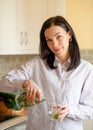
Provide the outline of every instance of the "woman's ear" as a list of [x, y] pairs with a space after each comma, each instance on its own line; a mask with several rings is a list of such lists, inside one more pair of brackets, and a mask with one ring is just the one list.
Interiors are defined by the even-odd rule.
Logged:
[[72, 32], [71, 31], [68, 32], [71, 40], [72, 37]]

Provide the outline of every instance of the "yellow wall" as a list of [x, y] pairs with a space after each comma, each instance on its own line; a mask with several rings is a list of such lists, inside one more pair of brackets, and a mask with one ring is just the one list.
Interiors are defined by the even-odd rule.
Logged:
[[74, 30], [76, 34], [77, 39], [79, 43], [80, 49], [93, 49], [93, 0], [66, 0], [66, 6], [67, 4], [66, 9], [67, 9], [66, 11], [66, 15], [67, 19], [70, 23]]

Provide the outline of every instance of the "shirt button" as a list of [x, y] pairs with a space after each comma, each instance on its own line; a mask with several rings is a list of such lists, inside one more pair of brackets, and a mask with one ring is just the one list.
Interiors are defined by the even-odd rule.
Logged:
[[64, 80], [62, 81], [63, 83], [64, 85]]
[[59, 76], [58, 78], [58, 82], [60, 80]]

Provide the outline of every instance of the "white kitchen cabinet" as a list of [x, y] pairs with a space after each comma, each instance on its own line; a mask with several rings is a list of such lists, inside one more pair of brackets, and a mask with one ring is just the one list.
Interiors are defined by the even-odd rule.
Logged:
[[38, 54], [39, 48], [39, 34], [41, 27], [42, 24], [46, 16], [45, 0], [38, 0], [40, 1], [34, 0], [19, 0], [18, 3], [19, 8], [18, 11], [19, 9], [18, 16], [18, 22], [19, 36], [18, 34], [19, 38], [19, 41], [22, 41], [18, 45], [20, 51], [18, 52], [22, 52], [24, 54]]
[[42, 1], [44, 0], [39, 0], [38, 4], [37, 1], [38, 0], [0, 0], [0, 54], [36, 54], [38, 53], [39, 39], [39, 33], [41, 26], [42, 22], [44, 19], [43, 15], [44, 16], [45, 15], [43, 10], [44, 8], [43, 3]]
[[[56, 15], [64, 15], [65, 13], [65, 0], [26, 0], [0, 0], [0, 54], [38, 54], [39, 48], [39, 34], [41, 27], [41, 26], [45, 19], [51, 16]], [[62, 8], [62, 12], [61, 10]]]
[[15, 50], [16, 46], [17, 38], [17, 21], [18, 23], [17, 18], [17, 1], [15, 0], [0, 0], [0, 54], [11, 53]]

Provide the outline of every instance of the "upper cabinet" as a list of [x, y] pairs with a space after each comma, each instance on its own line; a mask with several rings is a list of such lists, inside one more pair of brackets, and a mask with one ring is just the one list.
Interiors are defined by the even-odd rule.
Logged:
[[46, 11], [45, 4], [44, 0], [38, 0], [40, 1], [34, 0], [18, 0], [18, 38], [19, 42], [17, 42], [17, 46], [19, 49], [19, 53], [28, 54], [38, 54], [39, 50], [39, 34], [41, 27], [41, 26], [43, 22], [46, 17]]
[[39, 50], [39, 35], [42, 24], [45, 20], [47, 18], [54, 15], [65, 15], [65, 0], [26, 0], [0, 0], [0, 54], [38, 54]]
[[0, 0], [0, 54], [2, 54], [13, 53], [16, 47], [17, 39], [17, 22], [18, 24], [17, 13], [18, 13], [17, 10], [17, 1], [15, 0]]

